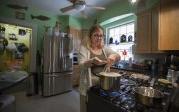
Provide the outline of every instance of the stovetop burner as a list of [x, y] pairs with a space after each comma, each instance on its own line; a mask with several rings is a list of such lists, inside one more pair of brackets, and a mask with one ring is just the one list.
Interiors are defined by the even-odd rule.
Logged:
[[114, 106], [118, 108], [120, 107], [122, 110], [126, 110], [123, 112], [164, 112], [162, 106], [158, 107], [160, 108], [152, 107], [146, 107], [145, 105], [139, 104], [140, 103], [136, 102], [135, 95], [133, 89], [138, 86], [141, 86], [141, 83], [129, 78], [130, 77], [123, 77], [122, 76], [120, 85], [121, 84], [119, 89], [114, 91], [107, 91], [100, 88], [100, 86], [95, 86], [91, 88], [91, 92], [92, 91], [99, 96], [105, 99], [109, 102]]

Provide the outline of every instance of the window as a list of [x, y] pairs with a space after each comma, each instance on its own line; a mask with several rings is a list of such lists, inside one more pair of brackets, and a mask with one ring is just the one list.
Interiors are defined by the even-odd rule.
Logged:
[[112, 49], [120, 54], [121, 58], [121, 60], [128, 60], [129, 58], [133, 58], [132, 51], [132, 46], [134, 43], [134, 22], [129, 23], [125, 24], [110, 28], [106, 31], [108, 31], [108, 44]]

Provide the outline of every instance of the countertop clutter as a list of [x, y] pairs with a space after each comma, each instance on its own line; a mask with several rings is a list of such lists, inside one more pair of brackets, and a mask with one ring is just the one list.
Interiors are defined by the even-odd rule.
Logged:
[[[112, 68], [113, 71], [118, 73], [121, 74], [119, 85], [117, 89], [109, 90], [105, 90], [103, 89], [99, 86], [93, 86], [88, 92], [88, 112], [99, 111], [107, 112], [111, 111], [116, 112], [167, 112], [175, 112], [179, 107], [177, 99], [179, 94], [178, 95], [179, 86], [177, 86], [177, 83], [179, 83], [179, 78], [177, 75], [177, 71], [175, 75], [174, 73], [175, 79], [174, 77], [175, 85], [173, 85], [173, 77], [171, 81], [167, 79], [166, 79], [167, 74], [165, 74], [165, 77], [162, 76], [159, 69], [160, 69], [158, 61], [155, 61], [151, 66], [147, 66], [143, 64], [134, 64], [130, 65], [126, 62], [116, 64]], [[138, 87], [138, 92], [137, 90]]]

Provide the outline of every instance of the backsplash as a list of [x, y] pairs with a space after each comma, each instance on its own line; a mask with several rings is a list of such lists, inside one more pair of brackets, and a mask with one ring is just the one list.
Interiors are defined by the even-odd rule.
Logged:
[[179, 56], [179, 51], [167, 51], [164, 53], [160, 53], [148, 54], [150, 53], [142, 54], [134, 54], [134, 60], [138, 62], [143, 62], [145, 60], [151, 60], [155, 61], [155, 59], [159, 59], [159, 63], [163, 63], [165, 59], [165, 57], [173, 55], [175, 56]]
[[145, 60], [153, 60], [154, 62], [155, 59], [159, 59], [159, 63], [162, 63], [167, 55], [169, 54], [165, 53], [163, 54], [134, 54], [134, 60], [138, 62], [143, 62]]

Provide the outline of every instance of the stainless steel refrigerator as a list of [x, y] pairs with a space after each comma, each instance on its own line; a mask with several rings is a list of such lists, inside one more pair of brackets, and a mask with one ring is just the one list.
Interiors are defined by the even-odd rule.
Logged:
[[71, 82], [72, 76], [72, 57], [71, 59], [70, 54], [72, 51], [72, 42], [71, 38], [58, 36], [53, 36], [55, 37], [49, 36], [45, 36], [43, 42], [43, 49], [42, 71], [43, 76], [42, 74], [43, 79], [42, 84], [42, 95], [45, 96], [50, 96], [66, 92], [71, 90], [72, 88], [72, 80]]

